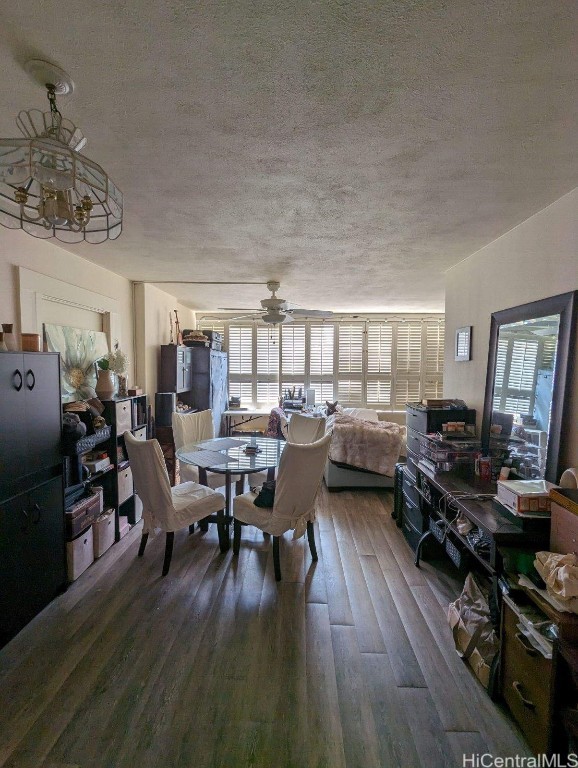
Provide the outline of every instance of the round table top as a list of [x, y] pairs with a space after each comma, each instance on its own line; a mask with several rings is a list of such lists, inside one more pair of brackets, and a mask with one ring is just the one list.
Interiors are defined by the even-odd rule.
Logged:
[[[246, 439], [224, 438], [218, 438], [193, 444], [186, 445], [176, 451], [176, 458], [185, 463], [200, 466], [195, 457], [200, 451], [220, 452], [227, 455], [231, 460], [225, 463], [203, 466], [212, 472], [239, 474], [251, 473], [277, 467], [286, 441], [273, 438], [252, 437]], [[256, 453], [244, 452], [247, 446], [255, 446], [260, 450]], [[233, 442], [238, 445], [232, 446]]]

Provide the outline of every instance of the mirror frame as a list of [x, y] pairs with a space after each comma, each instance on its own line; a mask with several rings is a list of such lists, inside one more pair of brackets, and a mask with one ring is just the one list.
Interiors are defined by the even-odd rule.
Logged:
[[548, 435], [548, 447], [544, 479], [557, 484], [561, 471], [559, 454], [562, 428], [569, 398], [566, 396], [571, 384], [574, 365], [574, 341], [576, 333], [576, 310], [578, 302], [578, 290], [562, 294], [515, 307], [492, 313], [491, 318], [488, 361], [481, 438], [483, 452], [489, 451], [490, 431], [499, 329], [503, 325], [558, 314], [560, 318], [552, 398], [551, 416]]

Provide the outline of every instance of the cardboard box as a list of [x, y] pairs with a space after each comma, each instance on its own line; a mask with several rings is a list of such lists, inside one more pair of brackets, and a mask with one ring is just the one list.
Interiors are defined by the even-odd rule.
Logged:
[[537, 512], [550, 512], [550, 490], [556, 487], [553, 483], [543, 480], [497, 480], [497, 500], [517, 514]]

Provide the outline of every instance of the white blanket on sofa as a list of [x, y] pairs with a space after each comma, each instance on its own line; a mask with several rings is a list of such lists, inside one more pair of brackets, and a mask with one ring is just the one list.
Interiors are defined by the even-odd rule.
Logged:
[[342, 413], [336, 413], [327, 419], [327, 430], [332, 430], [333, 434], [330, 446], [329, 457], [331, 461], [393, 477], [396, 463], [398, 462], [403, 443], [405, 428], [397, 424], [383, 421], [367, 421]]

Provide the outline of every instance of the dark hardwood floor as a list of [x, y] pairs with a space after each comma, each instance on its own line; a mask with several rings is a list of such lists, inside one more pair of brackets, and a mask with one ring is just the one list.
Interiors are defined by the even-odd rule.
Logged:
[[320, 561], [312, 565], [305, 537], [293, 543], [288, 534], [281, 544], [283, 582], [275, 583], [270, 541], [253, 528], [244, 528], [240, 558], [220, 554], [214, 525], [207, 534], [178, 532], [169, 576], [160, 579], [165, 536], [150, 539], [144, 558], [136, 559], [141, 526], [134, 528], [0, 652], [0, 765], [12, 768], [242, 768], [367, 768], [395, 766], [462, 767], [462, 754], [490, 752], [500, 756], [531, 754], [511, 721], [490, 699], [454, 649], [444, 610], [457, 591], [450, 565], [438, 570], [426, 563], [418, 570], [413, 565], [412, 554], [391, 517], [392, 492], [351, 491], [330, 495], [324, 487], [318, 499], [317, 543]]

